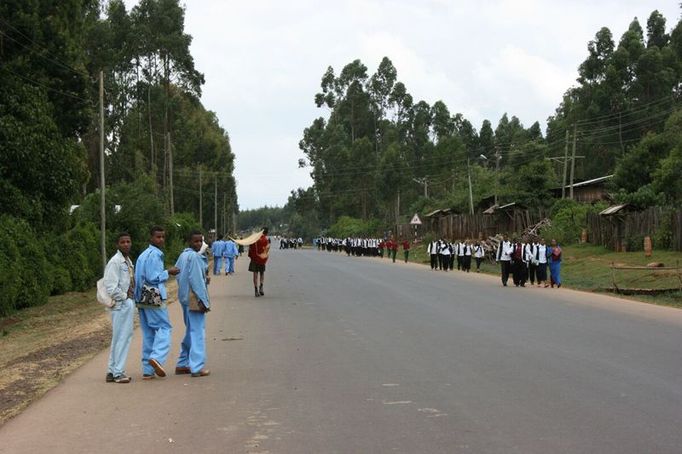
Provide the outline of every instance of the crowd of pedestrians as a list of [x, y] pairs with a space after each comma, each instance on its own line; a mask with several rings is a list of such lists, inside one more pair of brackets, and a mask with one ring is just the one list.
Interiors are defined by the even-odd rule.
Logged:
[[[480, 272], [482, 263], [487, 257], [499, 264], [503, 286], [507, 286], [510, 275], [515, 286], [524, 287], [528, 284], [546, 287], [561, 287], [561, 249], [554, 239], [548, 246], [543, 238], [533, 242], [527, 238], [509, 240], [508, 236], [504, 235], [496, 250], [492, 251], [481, 241], [465, 239], [450, 242], [442, 238], [426, 243], [426, 250], [432, 270], [451, 271], [455, 269], [469, 273], [475, 263], [475, 272]], [[320, 237], [313, 240], [313, 244], [318, 250], [345, 253], [349, 256], [368, 257], [388, 257], [395, 262], [398, 251], [402, 247], [405, 262], [408, 262], [411, 244], [406, 240], [396, 240], [392, 237], [388, 239], [351, 237], [346, 238]]]
[[388, 239], [372, 238], [349, 237], [345, 238], [321, 237], [313, 239], [313, 244], [319, 250], [325, 250], [329, 252], [340, 252], [345, 253], [349, 256], [379, 257], [383, 258], [385, 256], [395, 262], [399, 249], [402, 248], [404, 262], [408, 263], [411, 245], [408, 240], [395, 240], [392, 236]]

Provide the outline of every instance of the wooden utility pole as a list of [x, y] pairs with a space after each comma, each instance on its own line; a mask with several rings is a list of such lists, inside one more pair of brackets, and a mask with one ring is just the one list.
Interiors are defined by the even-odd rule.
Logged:
[[472, 184], [471, 180], [470, 167], [469, 159], [467, 156], [467, 165], [468, 181], [469, 189], [470, 209], [470, 214], [473, 215], [474, 213], [473, 199], [472, 190]]
[[218, 232], [218, 202], [217, 181], [217, 174], [215, 174], [214, 177], [214, 220], [216, 239], [219, 239], [217, 238]]
[[575, 122], [574, 125], [573, 139], [572, 154], [571, 164], [570, 181], [570, 199], [573, 199], [574, 191], [573, 192], [574, 178], [575, 163], [576, 155], [577, 131], [577, 125]]
[[104, 99], [103, 71], [100, 71], [99, 78], [99, 86], [100, 128], [100, 211], [101, 223], [100, 227], [101, 231], [101, 250], [103, 269], [106, 267], [107, 260], [106, 251], [106, 221], [105, 198], [105, 179], [104, 148], [104, 109], [103, 105]]
[[567, 174], [568, 156], [568, 152], [569, 132], [567, 128], [565, 135], [565, 153], [563, 163], [564, 167], [563, 168], [563, 172], [562, 195], [562, 199], [566, 198], [565, 197], [565, 191], [567, 183]]
[[170, 201], [170, 212], [172, 217], [174, 214], [174, 201], [173, 178], [173, 161], [172, 148], [171, 137], [170, 132], [167, 132], [167, 141], [168, 155], [169, 179]]
[[199, 216], [200, 226], [203, 230], [203, 201], [202, 182], [202, 170], [203, 169], [199, 168]]
[[495, 186], [494, 201], [494, 205], [497, 206], [498, 204], [498, 197], [499, 175], [499, 165], [501, 158], [500, 150], [498, 146], [495, 149]]

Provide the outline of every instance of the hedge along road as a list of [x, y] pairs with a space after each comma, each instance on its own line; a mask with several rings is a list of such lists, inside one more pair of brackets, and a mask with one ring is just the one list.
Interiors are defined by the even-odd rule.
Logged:
[[[237, 261], [237, 275], [215, 277], [211, 286], [213, 309], [208, 315], [207, 334], [210, 377], [172, 376], [147, 382], [139, 380], [139, 331], [135, 335], [128, 366], [136, 380], [130, 385], [104, 384], [107, 352], [103, 352], [0, 430], [0, 453], [31, 452], [152, 452], [190, 450], [203, 453], [246, 452], [296, 453], [361, 452], [604, 453], [679, 452], [682, 437], [682, 311], [571, 290], [504, 288], [491, 276], [431, 272], [427, 267], [306, 250], [273, 251], [266, 276], [266, 297], [254, 299], [245, 257]], [[178, 305], [171, 305], [174, 342], [169, 369], [173, 367], [183, 329]]]

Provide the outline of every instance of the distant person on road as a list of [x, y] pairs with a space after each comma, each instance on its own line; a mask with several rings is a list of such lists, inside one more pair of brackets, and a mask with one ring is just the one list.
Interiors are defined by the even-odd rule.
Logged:
[[162, 227], [153, 226], [150, 233], [150, 246], [138, 257], [135, 273], [135, 291], [134, 296], [139, 312], [140, 325], [143, 337], [142, 342], [142, 360], [143, 380], [150, 380], [157, 376], [165, 377], [166, 373], [163, 367], [170, 349], [172, 327], [170, 322], [166, 303], [167, 297], [166, 283], [170, 277], [178, 274], [180, 270], [174, 266], [164, 271], [164, 253], [162, 249], [165, 244], [165, 232]]
[[544, 238], [541, 238], [539, 242], [536, 246], [535, 253], [535, 260], [537, 264], [536, 271], [537, 283], [538, 287], [542, 286], [547, 287], [550, 285], [547, 282], [547, 247]]
[[249, 251], [248, 255], [251, 260], [249, 265], [248, 270], [253, 273], [253, 280], [255, 297], [264, 296], [264, 275], [269, 253], [270, 244], [267, 237], [268, 231], [268, 227], [263, 227], [263, 233], [257, 241], [249, 246]]
[[552, 288], [556, 285], [558, 289], [562, 286], [560, 273], [561, 269], [562, 251], [556, 240], [552, 239], [547, 253], [550, 270], [550, 283]]
[[220, 235], [218, 235], [214, 241], [211, 247], [211, 251], [213, 256], [214, 261], [213, 272], [214, 275], [220, 275], [222, 266], [223, 255], [225, 244]]
[[439, 248], [440, 243], [436, 240], [432, 240], [427, 247], [427, 252], [430, 257], [430, 262], [431, 270], [436, 270], [438, 266]]
[[482, 245], [479, 240], [477, 241], [474, 246], [473, 251], [474, 249], [474, 257], [476, 261], [476, 272], [480, 274], [480, 269], [481, 263], [483, 259], [485, 256], [485, 252]]
[[503, 234], [503, 239], [499, 244], [496, 256], [496, 261], [500, 264], [501, 274], [501, 278], [503, 286], [507, 286], [509, 276], [511, 269], [511, 255], [513, 252], [513, 248], [511, 242], [509, 242], [507, 234]]
[[402, 245], [404, 253], [404, 259], [405, 263], [408, 263], [410, 248], [410, 242], [407, 240], [403, 240], [402, 243]]
[[225, 261], [225, 274], [228, 275], [234, 274], [235, 270], [234, 268], [235, 258], [239, 253], [236, 243], [227, 236], [226, 239], [223, 243], [223, 257]]
[[462, 262], [462, 271], [470, 272], [471, 267], [472, 251], [472, 246], [469, 240], [468, 239], [464, 241], [463, 249]]
[[210, 375], [210, 370], [205, 368], [206, 357], [205, 340], [205, 313], [209, 311], [210, 304], [207, 286], [209, 279], [206, 272], [205, 263], [199, 253], [203, 240], [201, 231], [191, 231], [188, 240], [188, 247], [180, 254], [175, 267], [181, 270], [177, 277], [178, 289], [178, 299], [181, 305], [184, 323], [186, 328], [175, 370], [175, 375], [189, 374], [193, 377], [202, 377]]
[[135, 286], [134, 281], [134, 269], [132, 261], [129, 255], [132, 243], [129, 233], [120, 233], [117, 238], [117, 252], [109, 261], [105, 267], [103, 280], [106, 291], [114, 302], [114, 306], [110, 308], [112, 325], [112, 338], [106, 378], [106, 382], [128, 383], [132, 380], [125, 372], [125, 367], [133, 332], [133, 324], [135, 303], [133, 299]]

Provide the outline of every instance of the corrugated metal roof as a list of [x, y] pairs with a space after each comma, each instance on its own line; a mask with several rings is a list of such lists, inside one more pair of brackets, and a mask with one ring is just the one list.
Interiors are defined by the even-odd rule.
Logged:
[[599, 215], [606, 216], [616, 214], [628, 206], [628, 204], [620, 204], [622, 205], [617, 205], [611, 206], [605, 209], [599, 213]]

